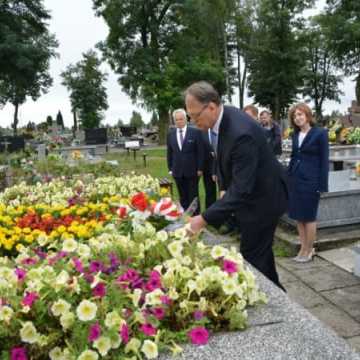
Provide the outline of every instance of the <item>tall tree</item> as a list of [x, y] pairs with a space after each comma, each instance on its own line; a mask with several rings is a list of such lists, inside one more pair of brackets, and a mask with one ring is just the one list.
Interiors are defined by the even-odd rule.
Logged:
[[[159, 118], [159, 138], [161, 143], [165, 142], [167, 129], [169, 122], [169, 109], [183, 105], [181, 91], [193, 81], [207, 79], [222, 91], [225, 87], [225, 75], [223, 63], [219, 55], [220, 43], [218, 39], [218, 31], [204, 31], [216, 27], [199, 9], [200, 5], [206, 3], [202, 0], [190, 0], [185, 2], [181, 0], [122, 0], [93, 0], [95, 10], [98, 15], [103, 17], [109, 28], [109, 34], [105, 42], [99, 45], [114, 71], [119, 74], [119, 82], [132, 99], [144, 105], [148, 110], [157, 111]], [[201, 29], [201, 23], [206, 25]], [[211, 10], [215, 13], [216, 9]]]
[[46, 22], [50, 17], [48, 13], [43, 6], [42, 1], [26, 0], [10, 0], [0, 2], [0, 98], [2, 103], [10, 102], [15, 106], [14, 119], [12, 126], [15, 134], [17, 133], [18, 118], [18, 112], [19, 106], [25, 102], [28, 95], [35, 100], [51, 86], [52, 80], [49, 73], [50, 59], [56, 55], [55, 50], [57, 43], [54, 36], [49, 33]]
[[330, 41], [331, 48], [336, 58], [338, 66], [343, 69], [346, 75], [352, 76], [355, 75], [356, 86], [355, 91], [358, 104], [360, 104], [360, 2], [357, 0], [327, 0], [327, 6], [326, 13], [321, 17], [321, 21], [327, 36]]
[[64, 123], [62, 114], [60, 110], [59, 110], [56, 117], [56, 124], [62, 128], [63, 130], [64, 128]]
[[296, 17], [306, 8], [313, 4], [313, 0], [261, 0], [257, 13], [257, 26], [249, 61], [249, 76], [248, 80], [249, 88], [249, 93], [254, 96], [256, 102], [271, 109], [274, 119], [279, 120], [284, 116], [289, 105], [293, 102], [303, 83], [303, 71], [305, 64], [305, 55], [302, 51], [297, 32], [297, 26], [302, 20]]
[[87, 53], [83, 54], [83, 59], [74, 65], [69, 65], [66, 70], [61, 75], [63, 79], [62, 84], [66, 86], [70, 92], [70, 98], [72, 110], [74, 117], [74, 132], [77, 128], [77, 115], [79, 115], [81, 122], [83, 128], [98, 128], [103, 117], [103, 111], [108, 108], [106, 89], [104, 83], [107, 78], [107, 74], [102, 72], [100, 68], [101, 63], [95, 51], [89, 50]]
[[51, 128], [51, 127], [53, 123], [53, 119], [51, 115], [48, 115], [46, 119], [46, 122], [49, 128]]
[[322, 111], [324, 100], [332, 100], [340, 102], [339, 95], [343, 94], [339, 87], [339, 83], [342, 82], [339, 71], [334, 64], [334, 58], [330, 51], [322, 29], [314, 17], [311, 23], [310, 27], [305, 30], [303, 34], [303, 38], [306, 51], [306, 57], [307, 63], [304, 81], [303, 95], [314, 101], [316, 116], [319, 121], [322, 122]]
[[235, 6], [233, 13], [232, 11], [231, 21], [232, 27], [230, 28], [232, 33], [231, 38], [233, 42], [232, 46], [233, 56], [237, 65], [236, 68], [236, 81], [234, 85], [237, 86], [239, 95], [239, 106], [242, 110], [244, 106], [244, 101], [246, 86], [246, 82], [248, 74], [249, 53], [252, 48], [255, 30], [254, 26], [256, 21], [255, 14], [257, 6], [259, 0], [237, 0]]
[[140, 113], [136, 111], [133, 111], [132, 114], [130, 121], [130, 126], [136, 127], [138, 130], [145, 125], [144, 124], [142, 117]]

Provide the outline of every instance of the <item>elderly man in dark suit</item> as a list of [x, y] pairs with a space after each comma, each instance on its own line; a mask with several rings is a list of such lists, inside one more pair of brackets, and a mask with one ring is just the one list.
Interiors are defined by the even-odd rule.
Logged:
[[[181, 206], [186, 210], [189, 206], [195, 197], [199, 197], [198, 188], [199, 177], [203, 174], [204, 154], [204, 145], [202, 139], [201, 131], [193, 127], [187, 126], [187, 117], [184, 109], [178, 109], [173, 112], [173, 117], [176, 128], [171, 130], [168, 135], [167, 142], [167, 161], [169, 173], [174, 177], [177, 187], [180, 199]], [[199, 214], [200, 208], [200, 204], [195, 212]]]
[[203, 213], [190, 219], [190, 231], [194, 233], [198, 232], [207, 224], [215, 224], [225, 221], [231, 213], [235, 214], [242, 231], [240, 250], [245, 259], [254, 266], [277, 285], [282, 288], [276, 270], [272, 248], [274, 233], [280, 217], [286, 210], [288, 196], [285, 173], [271, 150], [260, 125], [249, 116], [235, 107], [221, 105], [220, 97], [215, 89], [206, 82], [199, 82], [190, 86], [185, 93], [185, 101], [188, 114], [202, 130], [211, 129], [212, 135], [217, 148], [217, 161], [220, 190], [225, 191], [225, 195]]

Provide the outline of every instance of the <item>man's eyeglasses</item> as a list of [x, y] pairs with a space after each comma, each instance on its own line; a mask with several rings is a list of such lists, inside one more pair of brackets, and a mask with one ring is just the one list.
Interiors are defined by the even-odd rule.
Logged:
[[187, 112], [188, 117], [194, 120], [195, 120], [200, 117], [200, 116], [203, 112], [208, 106], [210, 104], [205, 104], [202, 108], [198, 113], [192, 114]]

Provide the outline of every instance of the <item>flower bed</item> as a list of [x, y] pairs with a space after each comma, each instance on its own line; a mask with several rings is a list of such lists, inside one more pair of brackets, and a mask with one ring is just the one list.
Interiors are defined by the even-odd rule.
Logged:
[[[40, 186], [32, 193], [14, 197], [14, 188], [0, 196], [4, 202], [2, 209], [0, 234], [5, 230], [21, 229], [22, 236], [32, 235], [32, 242], [23, 238], [11, 249], [2, 249], [10, 256], [0, 258], [0, 327], [1, 359], [97, 359], [101, 357], [123, 359], [156, 358], [160, 351], [169, 350], [176, 354], [182, 350], [178, 344], [188, 340], [196, 345], [206, 344], [210, 333], [220, 330], [246, 328], [247, 307], [265, 301], [265, 297], [257, 288], [254, 275], [247, 269], [240, 254], [234, 249], [229, 250], [219, 246], [207, 247], [201, 241], [189, 238], [184, 228], [168, 233], [160, 228], [179, 217], [181, 213], [170, 199], [160, 198], [155, 181], [151, 192], [135, 193], [136, 185], [145, 179], [133, 178], [128, 187], [114, 185], [120, 180], [101, 179], [88, 188], [84, 185], [74, 204], [74, 188], [61, 187], [62, 194], [57, 194], [58, 183]], [[70, 230], [90, 223], [87, 235]], [[50, 205], [38, 205], [34, 199], [40, 199]], [[110, 186], [115, 186], [115, 194], [110, 190]], [[15, 247], [19, 253], [12, 257]], [[55, 230], [58, 236], [51, 236]], [[67, 200], [65, 194], [72, 195]], [[67, 208], [63, 201], [68, 200]]]

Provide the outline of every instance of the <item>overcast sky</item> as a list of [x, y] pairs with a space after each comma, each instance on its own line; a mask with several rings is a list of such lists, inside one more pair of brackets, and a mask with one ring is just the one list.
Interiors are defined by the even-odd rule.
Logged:
[[[44, 121], [48, 115], [56, 116], [57, 112], [61, 110], [66, 126], [72, 126], [72, 117], [68, 93], [65, 87], [61, 85], [60, 74], [69, 64], [73, 64], [81, 59], [83, 53], [92, 48], [98, 42], [106, 38], [107, 34], [107, 28], [102, 18], [95, 17], [92, 7], [92, 0], [44, 0], [45, 7], [51, 11], [50, 31], [55, 34], [59, 42], [58, 53], [62, 56], [58, 59], [52, 59], [50, 72], [55, 82], [48, 93], [42, 96], [35, 102], [29, 100], [19, 108], [19, 127], [24, 126], [30, 121], [37, 123]], [[104, 124], [116, 124], [119, 118], [128, 123], [133, 110], [141, 112], [145, 121], [149, 120], [150, 114], [133, 104], [127, 95], [122, 92], [116, 77], [107, 66], [103, 66], [109, 74], [107, 86], [109, 108], [105, 115]], [[355, 97], [354, 84], [350, 79], [345, 79], [342, 90], [346, 93], [341, 99], [341, 105], [330, 101], [324, 105], [324, 109], [327, 114], [335, 109], [345, 111]], [[8, 103], [0, 112], [0, 123], [2, 127], [8, 126], [12, 123], [14, 107]], [[321, 9], [326, 0], [318, 0], [317, 11]], [[234, 105], [238, 105], [238, 96], [234, 94]], [[252, 101], [248, 99], [245, 103]]]

